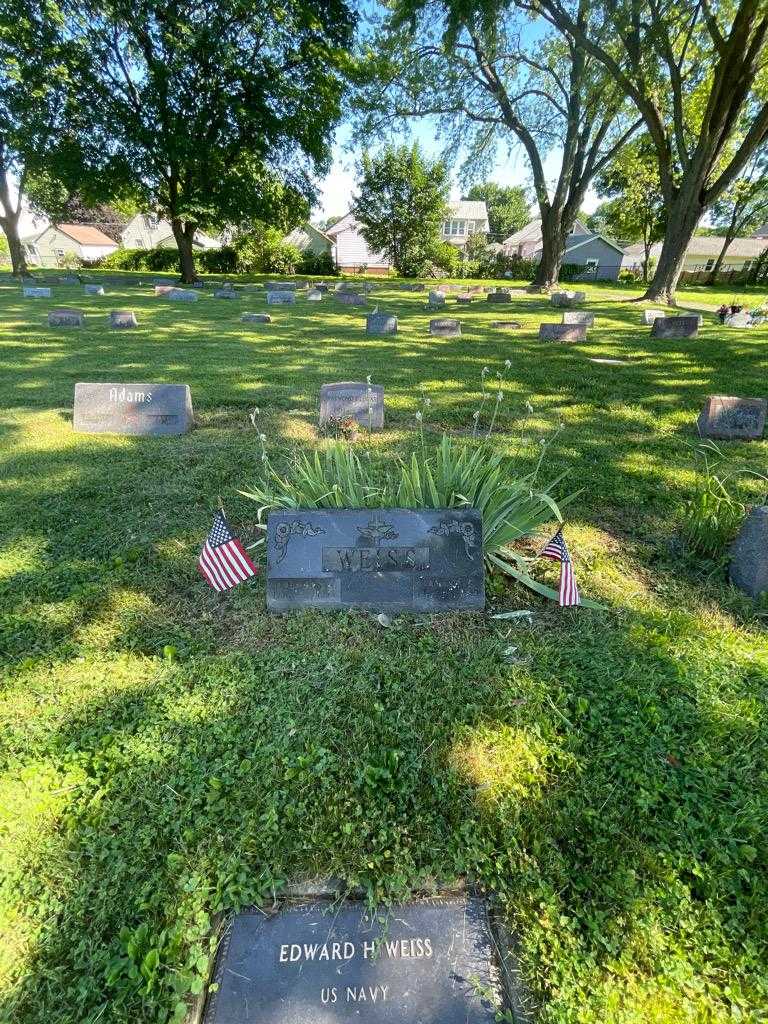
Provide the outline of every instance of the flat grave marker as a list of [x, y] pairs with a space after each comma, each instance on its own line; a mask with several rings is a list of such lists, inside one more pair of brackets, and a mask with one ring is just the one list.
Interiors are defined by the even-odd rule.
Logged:
[[175, 287], [170, 289], [166, 296], [170, 301], [193, 302], [198, 302], [198, 294], [195, 290], [178, 288]]
[[76, 383], [75, 390], [73, 427], [75, 431], [83, 433], [109, 433], [125, 435], [154, 436], [185, 434], [193, 425], [193, 415], [190, 389], [188, 385], [137, 383], [124, 384], [106, 383]]
[[429, 334], [438, 337], [457, 337], [461, 336], [461, 324], [459, 320], [448, 318], [432, 319], [429, 323]]
[[568, 306], [584, 302], [586, 298], [586, 293], [578, 291], [567, 290], [563, 291], [553, 292], [550, 299], [551, 303], [556, 306]]
[[768, 401], [760, 398], [745, 398], [715, 395], [708, 397], [697, 421], [699, 434], [703, 437], [727, 440], [757, 440], [763, 438], [768, 410]]
[[366, 296], [352, 291], [343, 290], [335, 292], [335, 299], [342, 304], [347, 305], [360, 306], [368, 304]]
[[652, 324], [651, 337], [667, 339], [697, 337], [700, 321], [699, 316], [679, 316], [673, 317], [665, 316], [655, 318]]
[[52, 291], [50, 287], [33, 286], [24, 286], [23, 291], [23, 296], [26, 298], [50, 298], [52, 294]]
[[368, 384], [364, 382], [338, 382], [322, 385], [320, 391], [320, 411], [319, 420], [321, 427], [330, 420], [339, 420], [350, 417], [356, 420], [361, 426], [375, 430], [384, 429], [384, 388], [380, 385]]
[[135, 313], [130, 310], [114, 310], [109, 313], [110, 321], [110, 327], [114, 329], [127, 329], [137, 327], [138, 323]]
[[484, 573], [481, 517], [477, 509], [303, 509], [269, 513], [267, 536], [267, 609], [279, 612], [299, 608], [360, 608], [378, 611], [435, 612], [453, 610], [475, 610], [484, 608]]
[[522, 328], [522, 323], [515, 320], [497, 320], [491, 322], [491, 327], [499, 329], [518, 329]]
[[566, 343], [573, 343], [586, 340], [587, 336], [586, 327], [582, 325], [563, 324], [555, 323], [541, 323], [539, 330], [539, 340]]
[[48, 316], [48, 326], [53, 327], [80, 327], [84, 325], [85, 319], [85, 314], [80, 310], [69, 308], [60, 308], [49, 311]]
[[232, 288], [224, 287], [214, 291], [214, 298], [227, 299], [238, 299], [242, 296]]
[[497, 303], [505, 302], [503, 303], [511, 302], [512, 297], [510, 292], [506, 290], [495, 290], [497, 291], [492, 291], [487, 294], [486, 299], [489, 302]]
[[214, 978], [217, 988], [209, 995], [201, 1024], [359, 1024], [494, 1024], [496, 1009], [484, 993], [501, 1000], [495, 940], [484, 904], [474, 896], [461, 899], [432, 899], [396, 906], [386, 916], [349, 901], [336, 908], [320, 900], [286, 904], [274, 915], [252, 910], [238, 913], [230, 923], [219, 947]]
[[269, 305], [295, 304], [296, 298], [295, 290], [275, 290], [267, 291], [267, 301]]
[[98, 295], [103, 296], [105, 293], [104, 287], [102, 285], [92, 284], [84, 284], [84, 294], [89, 295]]
[[266, 313], [250, 312], [243, 312], [240, 317], [241, 322], [262, 323], [271, 323], [272, 319], [270, 315]]

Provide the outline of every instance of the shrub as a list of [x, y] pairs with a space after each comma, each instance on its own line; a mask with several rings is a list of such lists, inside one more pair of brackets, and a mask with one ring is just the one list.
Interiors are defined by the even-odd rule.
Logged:
[[283, 233], [276, 228], [263, 225], [259, 225], [239, 236], [234, 243], [236, 255], [236, 269], [241, 272], [258, 273], [294, 274], [303, 256], [297, 247], [283, 242]]
[[315, 276], [332, 276], [338, 274], [338, 270], [334, 263], [331, 253], [327, 251], [316, 253], [310, 249], [306, 249], [301, 255], [301, 261], [298, 266], [298, 273], [302, 275]]
[[174, 248], [138, 249], [121, 248], [93, 263], [106, 269], [157, 271], [166, 271], [178, 269], [179, 263], [178, 251]]
[[457, 277], [461, 275], [462, 267], [462, 258], [461, 253], [457, 247], [448, 242], [439, 241], [432, 246], [429, 253], [429, 259], [431, 264], [430, 271], [432, 276], [442, 276]]
[[233, 246], [223, 246], [221, 247], [208, 249], [195, 253], [195, 259], [199, 269], [207, 273], [214, 273], [225, 274], [232, 273], [236, 270], [237, 262], [237, 254]]

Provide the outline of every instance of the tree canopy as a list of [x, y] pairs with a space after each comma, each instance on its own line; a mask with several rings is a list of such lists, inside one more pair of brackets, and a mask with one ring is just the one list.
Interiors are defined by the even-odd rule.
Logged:
[[179, 250], [183, 279], [194, 276], [192, 241], [196, 230], [228, 222], [264, 219], [287, 227], [305, 218], [315, 194], [313, 176], [329, 169], [331, 132], [339, 117], [343, 83], [355, 20], [344, 0], [269, 0], [257, 5], [240, 0], [179, 0], [171, 4], [154, 0], [90, 0], [71, 9], [72, 30], [88, 57], [77, 69], [82, 108], [88, 111], [88, 166], [135, 188], [143, 207], [169, 218]]
[[426, 160], [418, 145], [386, 145], [375, 155], [364, 153], [361, 164], [361, 176], [352, 209], [355, 216], [362, 224], [362, 234], [373, 249], [384, 253], [391, 261], [398, 273], [404, 276], [417, 276], [424, 272], [439, 241], [440, 227], [446, 215], [449, 182], [447, 170], [442, 162]]

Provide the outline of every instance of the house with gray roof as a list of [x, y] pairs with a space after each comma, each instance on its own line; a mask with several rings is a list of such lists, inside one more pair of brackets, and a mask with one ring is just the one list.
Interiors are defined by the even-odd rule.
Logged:
[[[625, 257], [624, 249], [616, 242], [604, 235], [590, 231], [584, 223], [577, 219], [567, 237], [563, 263], [582, 266], [584, 271], [576, 276], [575, 280], [616, 280]], [[505, 239], [501, 247], [507, 255], [538, 261], [541, 257], [543, 239], [540, 218], [535, 218], [517, 232]]]
[[284, 244], [294, 245], [300, 252], [312, 251], [316, 256], [326, 252], [331, 253], [334, 245], [333, 239], [312, 224], [308, 222], [293, 229], [283, 240]]
[[[725, 241], [723, 236], [694, 236], [686, 251], [682, 271], [693, 273], [712, 270]], [[768, 246], [768, 238], [764, 237], [737, 238], [731, 242], [721, 265], [721, 272], [748, 270], [753, 262]], [[626, 246], [623, 267], [630, 269], [641, 269], [644, 251], [642, 243]], [[657, 242], [650, 248], [650, 260], [658, 260], [663, 243]]]
[[489, 223], [487, 207], [485, 201], [460, 200], [449, 203], [449, 213], [447, 218], [443, 223], [441, 231], [441, 239], [463, 249], [471, 236], [475, 234], [487, 234], [489, 230]]

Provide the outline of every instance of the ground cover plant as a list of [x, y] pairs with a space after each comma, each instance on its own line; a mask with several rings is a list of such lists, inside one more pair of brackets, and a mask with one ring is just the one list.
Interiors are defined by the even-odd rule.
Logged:
[[[585, 286], [596, 323], [583, 344], [546, 346], [537, 340], [538, 323], [560, 318], [544, 297], [519, 295], [502, 307], [479, 301], [457, 311], [464, 333], [453, 339], [428, 337], [425, 298], [384, 281], [369, 303], [400, 317], [397, 337], [366, 337], [362, 310], [324, 301], [271, 309], [272, 325], [241, 324], [238, 311], [266, 309], [262, 291], [246, 287], [239, 302], [202, 298], [183, 309], [112, 273], [102, 298], [56, 283], [52, 300], [25, 300], [10, 279], [0, 283], [0, 672], [2, 683], [0, 810], [0, 1019], [28, 1024], [151, 1022], [180, 1018], [206, 975], [219, 911], [272, 898], [288, 878], [336, 873], [384, 903], [464, 874], [495, 891], [519, 935], [523, 973], [544, 1024], [759, 1021], [768, 1003], [766, 900], [768, 610], [727, 587], [720, 563], [693, 552], [681, 535], [683, 506], [697, 494], [694, 421], [707, 394], [764, 394], [768, 328], [728, 331], [707, 314], [698, 340], [653, 340], [628, 286]], [[487, 615], [397, 617], [385, 630], [369, 615], [304, 613], [278, 618], [265, 613], [263, 575], [222, 598], [205, 587], [194, 569], [219, 496], [246, 544], [259, 539], [255, 505], [237, 492], [262, 474], [260, 433], [274, 466], [334, 443], [315, 431], [320, 383], [371, 378], [386, 389], [386, 430], [356, 443], [358, 456], [409, 460], [422, 441], [415, 415], [430, 398], [423, 434], [464, 438], [479, 400], [482, 368], [510, 360], [490, 444], [522, 475], [535, 469], [542, 439], [549, 442], [547, 478], [567, 471], [566, 490], [583, 490], [564, 513], [581, 589], [609, 610], [561, 610], [506, 578], [491, 580]], [[71, 398], [77, 380], [170, 380], [191, 385], [198, 426], [187, 436], [163, 439], [74, 435]], [[721, 444], [727, 463], [765, 473], [768, 442]], [[88, 316], [82, 330], [49, 330], [45, 313], [57, 305], [81, 306]], [[732, 294], [700, 287], [679, 293], [680, 304], [715, 309]], [[759, 477], [738, 476], [735, 497], [747, 506], [765, 495]], [[106, 317], [111, 308], [134, 308], [140, 327], [109, 332]], [[502, 315], [522, 322], [520, 331], [491, 327]], [[553, 583], [557, 567], [537, 564], [537, 578]], [[533, 615], [504, 621], [491, 615], [521, 608]]]

